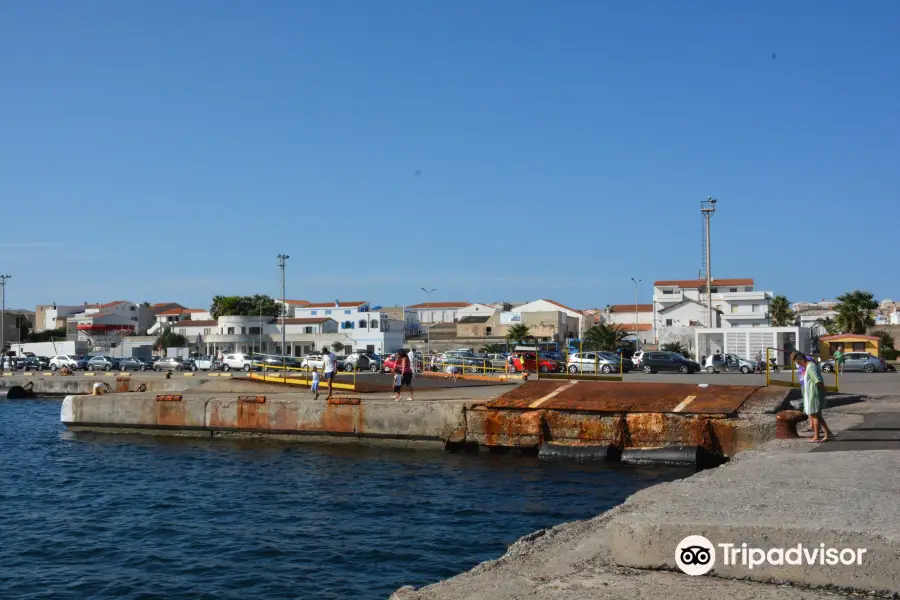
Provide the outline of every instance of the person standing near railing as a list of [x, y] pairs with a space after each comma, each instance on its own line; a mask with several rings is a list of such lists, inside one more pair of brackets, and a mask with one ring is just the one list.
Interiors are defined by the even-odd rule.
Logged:
[[401, 376], [401, 386], [406, 386], [409, 390], [409, 395], [408, 400], [413, 401], [413, 395], [412, 386], [413, 370], [409, 355], [406, 351], [401, 349], [399, 352], [398, 366]]

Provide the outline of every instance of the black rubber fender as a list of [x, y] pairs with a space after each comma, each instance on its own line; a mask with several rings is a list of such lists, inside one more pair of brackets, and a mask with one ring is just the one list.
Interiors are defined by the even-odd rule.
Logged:
[[627, 464], [652, 465], [661, 465], [679, 467], [694, 467], [701, 469], [716, 467], [727, 462], [727, 458], [716, 454], [698, 446], [671, 446], [673, 447], [650, 448], [627, 448], [622, 452], [621, 461]]
[[605, 461], [613, 459], [610, 455], [610, 446], [606, 445], [567, 445], [545, 442], [540, 447], [538, 454], [539, 458], [550, 460], [567, 460], [581, 462], [588, 462]]
[[34, 394], [21, 386], [16, 385], [8, 388], [0, 388], [0, 399], [14, 400], [27, 398], [32, 396]]

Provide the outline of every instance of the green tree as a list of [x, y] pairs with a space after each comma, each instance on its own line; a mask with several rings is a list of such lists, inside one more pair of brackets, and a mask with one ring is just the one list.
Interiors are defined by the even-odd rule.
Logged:
[[340, 353], [344, 348], [345, 347], [343, 343], [339, 341], [334, 341], [331, 345], [332, 350], [336, 353]]
[[480, 352], [484, 354], [499, 353], [503, 353], [507, 351], [507, 346], [504, 344], [495, 343], [491, 343], [481, 347]]
[[794, 322], [795, 316], [791, 308], [788, 300], [785, 296], [779, 295], [775, 296], [769, 308], [769, 313], [772, 326], [779, 327], [791, 326]]
[[624, 340], [629, 334], [625, 329], [617, 325], [601, 324], [593, 326], [585, 332], [584, 339], [584, 348], [599, 351], [615, 351], [620, 347], [624, 345]]
[[211, 317], [216, 319], [220, 316], [250, 316], [259, 315], [273, 317], [280, 316], [282, 308], [280, 304], [275, 302], [270, 296], [259, 294], [251, 296], [214, 296], [210, 309]]
[[162, 350], [163, 351], [171, 347], [185, 347], [189, 344], [187, 339], [183, 334], [174, 333], [168, 326], [157, 338], [155, 342], [154, 347]]
[[520, 344], [529, 338], [531, 335], [529, 327], [521, 323], [517, 323], [510, 326], [508, 329], [506, 337], [509, 341], [516, 344]]
[[824, 317], [816, 321], [816, 324], [820, 325], [825, 330], [827, 335], [832, 335], [836, 334], [840, 332], [838, 325], [835, 320], [830, 317]]
[[859, 290], [854, 291], [837, 296], [838, 304], [833, 308], [837, 313], [835, 321], [841, 333], [865, 334], [866, 330], [874, 324], [873, 312], [878, 306], [872, 293]]
[[692, 354], [684, 344], [679, 341], [675, 341], [664, 344], [660, 347], [660, 350], [679, 354], [687, 358], [692, 358]]
[[26, 342], [46, 342], [56, 340], [65, 340], [67, 336], [67, 332], [65, 328], [58, 328], [60, 329], [46, 330], [39, 332], [33, 332], [23, 339]]
[[879, 338], [879, 353], [881, 357], [887, 360], [894, 360], [898, 354], [895, 348], [895, 341], [890, 332], [882, 329], [872, 330], [871, 335], [875, 336]]

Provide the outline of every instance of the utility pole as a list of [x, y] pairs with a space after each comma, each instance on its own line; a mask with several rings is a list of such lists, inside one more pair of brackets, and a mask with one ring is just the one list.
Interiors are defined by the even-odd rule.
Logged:
[[[281, 312], [281, 352], [283, 360], [283, 365], [282, 376], [286, 376], [286, 339], [285, 320], [286, 312], [285, 289], [285, 274], [286, 260], [290, 258], [289, 255], [283, 254], [279, 254], [277, 257], [279, 261], [279, 266], [281, 270], [281, 297], [282, 301]], [[262, 327], [262, 323], [260, 323], [260, 327]]]
[[[421, 288], [426, 294], [427, 298], [427, 302], [426, 304], [428, 312], [430, 312], [430, 300], [431, 294], [437, 289], [427, 289], [423, 287]], [[427, 331], [426, 353], [430, 354], [430, 325]], [[424, 367], [424, 361], [423, 364]]]
[[640, 349], [639, 338], [639, 332], [638, 323], [639, 321], [638, 302], [639, 284], [643, 281], [639, 279], [632, 278], [629, 278], [634, 282], [635, 286], [635, 334], [636, 342], [635, 349], [638, 350]]
[[706, 283], [708, 314], [708, 327], [713, 329], [713, 310], [711, 298], [712, 293], [711, 288], [712, 279], [711, 272], [711, 258], [710, 235], [710, 220], [712, 215], [715, 211], [717, 200], [709, 196], [706, 201], [701, 201], [701, 212], [705, 219], [706, 253]]
[[[0, 303], [2, 303], [2, 308], [0, 308], [0, 352], [3, 352], [5, 357], [5, 314], [6, 310], [5, 305], [5, 290], [6, 280], [10, 279], [11, 275], [6, 274], [4, 275], [0, 275]], [[0, 365], [2, 365], [3, 360], [0, 360]]]

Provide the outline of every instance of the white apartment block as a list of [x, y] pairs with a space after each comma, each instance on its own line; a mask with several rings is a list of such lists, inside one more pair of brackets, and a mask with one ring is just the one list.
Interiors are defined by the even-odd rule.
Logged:
[[368, 301], [336, 301], [332, 302], [316, 303], [308, 303], [302, 306], [294, 306], [294, 318], [330, 318], [338, 322], [338, 332], [343, 337], [342, 342], [345, 346], [366, 350], [371, 348], [375, 352], [390, 352], [400, 348], [405, 338], [406, 324], [403, 320], [391, 320], [386, 313], [377, 310], [373, 311]]
[[713, 322], [709, 323], [706, 283], [705, 279], [689, 280], [663, 280], [654, 282], [653, 305], [653, 329], [660, 344], [672, 341], [693, 342], [695, 328], [749, 328], [769, 326], [769, 306], [774, 296], [772, 292], [754, 290], [754, 280], [749, 278], [713, 279], [710, 291], [713, 311]]
[[407, 307], [416, 313], [418, 322], [423, 325], [431, 325], [439, 323], [453, 323], [459, 320], [458, 312], [471, 304], [467, 302], [456, 302], [436, 301], [417, 304]]

